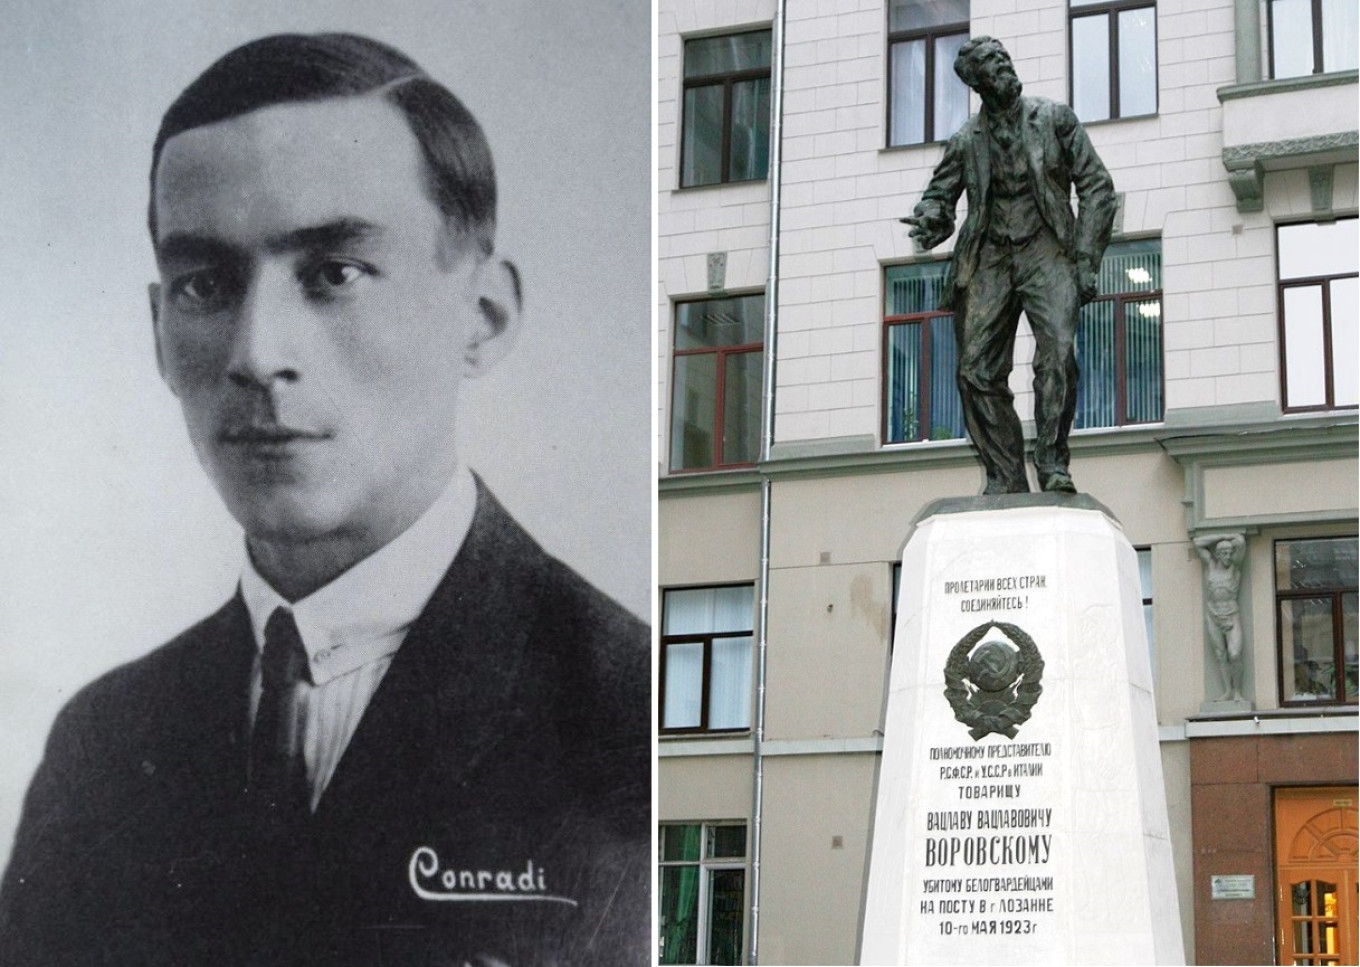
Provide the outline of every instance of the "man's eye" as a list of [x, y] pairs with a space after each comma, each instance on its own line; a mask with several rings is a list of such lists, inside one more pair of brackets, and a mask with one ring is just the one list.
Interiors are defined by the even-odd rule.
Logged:
[[370, 273], [366, 268], [356, 263], [334, 260], [326, 260], [317, 264], [304, 273], [302, 279], [303, 283], [308, 289], [318, 293], [324, 294], [351, 286], [357, 281]]
[[227, 281], [220, 272], [213, 270], [203, 270], [183, 276], [171, 283], [171, 293], [174, 301], [192, 308], [199, 308], [217, 304], [225, 298], [228, 288]]

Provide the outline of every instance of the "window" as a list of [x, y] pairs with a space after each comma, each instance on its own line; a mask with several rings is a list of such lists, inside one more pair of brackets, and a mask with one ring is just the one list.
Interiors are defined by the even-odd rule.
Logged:
[[1328, 702], [1357, 702], [1357, 539], [1353, 537], [1277, 541], [1274, 546], [1281, 703]]
[[676, 306], [670, 447], [671, 470], [708, 469], [754, 463], [759, 453], [763, 371], [762, 346], [765, 302], [763, 294], [680, 303]]
[[1142, 597], [1142, 608], [1150, 662], [1152, 668], [1154, 683], [1156, 675], [1156, 656], [1153, 623], [1152, 553], [1150, 548], [1135, 548], [1139, 572], [1140, 590]]
[[1156, 114], [1157, 108], [1156, 7], [1145, 0], [1071, 0], [1071, 104], [1078, 118], [1084, 122]]
[[1360, 242], [1357, 238], [1355, 218], [1323, 224], [1309, 223], [1277, 226], [1282, 397], [1285, 411], [1314, 410], [1356, 406], [1360, 399], [1360, 374], [1356, 373], [1360, 351], [1357, 324], [1360, 314], [1357, 281], [1360, 268]]
[[1354, 0], [1268, 0], [1270, 70], [1273, 78], [1297, 77], [1317, 73], [1356, 69], [1360, 54], [1360, 12]]
[[885, 273], [885, 319], [884, 342], [885, 378], [884, 443], [961, 438], [964, 434], [964, 421], [956, 380], [957, 358], [953, 314], [940, 307], [949, 263], [940, 261], [888, 267]]
[[1106, 250], [1099, 272], [1097, 298], [1082, 308], [1079, 320], [1076, 347], [1080, 375], [1074, 428], [1108, 427], [1161, 421], [1163, 413], [1161, 241], [1153, 239], [1111, 244]]
[[889, 8], [889, 146], [895, 146], [944, 140], [958, 130], [968, 118], [968, 88], [954, 72], [953, 65], [959, 49], [969, 37], [969, 0], [891, 0]]
[[742, 962], [745, 897], [745, 863], [748, 831], [743, 823], [709, 823], [663, 824], [660, 828], [660, 857], [659, 964], [681, 964], [735, 965]]
[[691, 39], [684, 42], [683, 67], [683, 109], [680, 187], [687, 187], [761, 179], [767, 175], [770, 110], [771, 31], [760, 30], [731, 35]]
[[753, 622], [753, 587], [749, 585], [669, 590], [664, 592], [661, 672], [661, 731], [666, 732], [700, 732], [749, 730], [751, 717]]

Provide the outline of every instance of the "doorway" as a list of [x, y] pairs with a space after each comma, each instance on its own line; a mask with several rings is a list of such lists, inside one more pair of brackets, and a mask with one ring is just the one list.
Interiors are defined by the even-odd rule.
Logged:
[[1277, 963], [1285, 965], [1357, 964], [1357, 857], [1357, 787], [1280, 788], [1275, 791], [1277, 915]]

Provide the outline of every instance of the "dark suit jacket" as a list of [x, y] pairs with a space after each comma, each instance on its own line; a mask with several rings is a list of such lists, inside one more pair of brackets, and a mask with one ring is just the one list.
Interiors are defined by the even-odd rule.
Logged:
[[[1022, 96], [1022, 137], [1040, 216], [1075, 263], [1096, 270], [1108, 243], [1118, 204], [1112, 181], [1071, 108], [1042, 98]], [[957, 201], [966, 189], [968, 200], [968, 213], [955, 245], [953, 267], [956, 286], [965, 288], [975, 271], [990, 212], [990, 156], [988, 123], [985, 108], [952, 136], [922, 198], [920, 209], [952, 223]], [[1078, 212], [1074, 218], [1070, 202], [1073, 186], [1078, 196]]]
[[262, 840], [244, 800], [248, 681], [254, 650], [247, 613], [239, 597], [165, 646], [87, 686], [60, 714], [26, 801], [15, 850], [0, 891], [0, 962], [7, 964], [350, 964], [641, 963], [650, 961], [650, 656], [647, 627], [543, 552], [479, 484], [478, 507], [464, 546], [394, 659], [308, 826], [279, 846]]

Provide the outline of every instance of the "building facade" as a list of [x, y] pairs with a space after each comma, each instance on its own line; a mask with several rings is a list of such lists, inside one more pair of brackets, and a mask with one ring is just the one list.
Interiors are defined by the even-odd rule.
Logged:
[[[661, 963], [856, 963], [894, 626], [896, 566], [912, 519], [931, 500], [980, 492], [983, 482], [958, 414], [952, 318], [940, 302], [947, 249], [916, 252], [904, 226], [951, 134], [979, 104], [952, 74], [953, 55], [968, 36], [993, 35], [1008, 47], [1027, 93], [1073, 106], [1112, 176], [1121, 201], [1096, 300], [1084, 309], [1077, 342], [1082, 375], [1070, 466], [1078, 487], [1110, 508], [1139, 552], [1187, 963], [1356, 963], [1357, 497], [1357, 8], [1348, 0], [659, 0], [659, 579], [661, 584], [658, 941]], [[1201, 551], [1237, 536], [1243, 700], [1228, 700], [1208, 628]], [[1023, 419], [1032, 413], [1032, 336], [1022, 320], [1011, 384]]]

